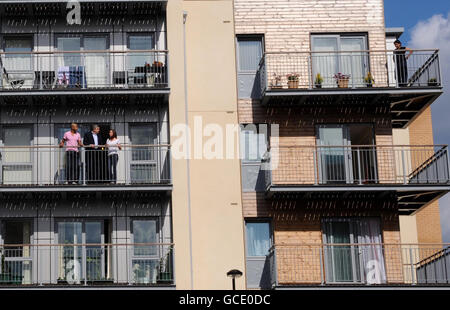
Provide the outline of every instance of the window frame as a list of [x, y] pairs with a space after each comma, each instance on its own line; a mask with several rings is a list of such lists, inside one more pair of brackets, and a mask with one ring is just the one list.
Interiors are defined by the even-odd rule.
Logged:
[[236, 37], [236, 64], [238, 76], [240, 74], [255, 74], [259, 71], [259, 67], [255, 70], [241, 70], [240, 57], [240, 47], [239, 42], [240, 40], [255, 41], [259, 41], [261, 44], [261, 58], [259, 62], [257, 63], [260, 63], [262, 58], [264, 58], [265, 50], [265, 44], [264, 35], [262, 34], [237, 34]]
[[133, 51], [130, 47], [130, 37], [133, 36], [152, 36], [153, 40], [153, 46], [151, 50], [156, 50], [157, 48], [156, 35], [156, 31], [148, 31], [146, 32], [127, 32], [126, 35], [126, 47], [128, 51]]
[[[247, 259], [260, 259], [264, 258], [265, 259], [270, 253], [271, 248], [274, 246], [274, 237], [273, 222], [271, 218], [265, 218], [261, 217], [263, 218], [245, 218], [244, 220], [245, 242], [245, 254]], [[247, 224], [251, 224], [252, 223], [258, 223], [267, 224], [269, 227], [269, 239], [270, 245], [268, 251], [268, 253], [264, 256], [253, 256], [249, 255], [248, 250], [248, 239]]]
[[112, 33], [106, 32], [97, 32], [99, 33], [93, 32], [82, 33], [76, 32], [78, 33], [69, 33], [71, 34], [63, 33], [55, 33], [54, 36], [54, 49], [59, 52], [63, 51], [58, 48], [58, 39], [61, 38], [80, 38], [80, 52], [86, 51], [90, 51], [89, 50], [85, 50], [85, 44], [84, 42], [85, 38], [90, 37], [102, 37], [106, 38], [106, 44], [107, 46], [106, 51], [109, 51], [111, 46], [110, 43], [110, 34]]
[[[243, 133], [243, 129], [245, 129], [249, 126], [255, 126], [257, 131], [252, 134], [258, 137], [265, 132], [261, 132], [261, 128], [266, 127], [265, 138], [266, 147], [265, 154], [270, 150], [270, 124], [264, 123], [240, 123], [239, 126], [240, 155], [242, 164], [247, 165], [259, 165], [263, 162], [264, 154], [262, 154], [261, 158], [257, 159], [248, 159], [245, 152], [243, 155], [241, 147], [243, 142], [245, 147], [245, 141], [242, 141]], [[259, 138], [256, 142], [257, 148], [258, 154], [260, 150]], [[248, 151], [247, 147], [244, 151]]]

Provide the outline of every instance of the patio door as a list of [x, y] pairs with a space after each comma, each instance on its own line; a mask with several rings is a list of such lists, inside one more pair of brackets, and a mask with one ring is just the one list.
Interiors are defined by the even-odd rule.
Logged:
[[1, 256], [2, 264], [0, 264], [0, 284], [32, 284], [32, 256], [33, 248], [29, 245], [33, 243], [33, 229], [31, 220], [23, 219], [14, 219], [12, 220], [6, 220], [2, 221], [2, 230], [1, 228], [2, 242], [4, 247]]
[[369, 56], [367, 52], [364, 52], [366, 49], [365, 37], [340, 37], [340, 48], [343, 52], [340, 56], [340, 72], [350, 75], [349, 86], [360, 87], [365, 86], [364, 81], [365, 76], [368, 72], [368, 58]]
[[131, 230], [132, 236], [133, 248], [131, 262], [131, 269], [133, 273], [133, 279], [134, 283], [149, 284], [155, 284], [159, 276], [160, 252], [161, 249], [156, 245], [159, 240], [159, 227], [157, 218], [137, 218], [132, 220]]
[[339, 73], [350, 76], [349, 86], [359, 87], [364, 86], [364, 79], [368, 71], [369, 65], [369, 55], [366, 51], [367, 47], [366, 36], [344, 35], [314, 35], [312, 38], [312, 62], [313, 82], [319, 73], [323, 79], [322, 87], [336, 87], [336, 81], [334, 76]]
[[131, 183], [139, 184], [158, 183], [160, 179], [160, 168], [157, 164], [161, 162], [162, 150], [154, 145], [158, 144], [157, 123], [147, 123], [145, 124], [130, 124], [129, 131], [130, 129], [130, 134], [129, 134], [131, 145], [139, 145], [136, 147], [132, 147], [131, 151], [130, 170], [130, 177]]
[[57, 227], [59, 248], [57, 247], [59, 268], [58, 272], [59, 280], [67, 281], [70, 284], [79, 284], [85, 280], [90, 282], [104, 280], [105, 278], [105, 249], [103, 245], [104, 241], [104, 234], [103, 221], [87, 220], [67, 220], [58, 222]]
[[31, 147], [32, 143], [32, 128], [28, 126], [21, 127], [17, 126], [3, 127], [3, 144], [6, 148], [2, 149], [0, 156], [0, 164], [2, 176], [1, 180], [3, 184], [32, 184], [33, 179], [32, 168], [33, 168], [32, 161], [32, 157], [33, 153], [31, 148], [25, 148], [27, 147]]
[[356, 283], [381, 284], [386, 282], [386, 274], [380, 224], [379, 218], [326, 218], [323, 222], [323, 233], [325, 268], [326, 279], [327, 283]]
[[[32, 37], [24, 36], [20, 36], [18, 37], [8, 37], [4, 38], [3, 47], [4, 52], [9, 53], [4, 55], [3, 65], [4, 65], [6, 71], [11, 79], [24, 79], [24, 87], [31, 88], [33, 85], [34, 72], [33, 65], [33, 61], [31, 53], [33, 49], [33, 41]], [[9, 85], [4, 85], [7, 87]]]
[[339, 183], [353, 183], [352, 160], [352, 156], [349, 130], [347, 126], [343, 125], [322, 125], [318, 126], [317, 153], [320, 181], [321, 184]]
[[[106, 53], [86, 53], [85, 56], [86, 75], [87, 85], [90, 87], [104, 87], [108, 86], [109, 76], [109, 55]], [[84, 37], [84, 51], [92, 51], [107, 50], [108, 46], [107, 37]]]

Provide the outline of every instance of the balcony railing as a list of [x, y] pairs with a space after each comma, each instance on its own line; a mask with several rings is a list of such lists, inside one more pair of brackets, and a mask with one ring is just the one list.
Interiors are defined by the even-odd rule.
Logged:
[[0, 245], [0, 286], [5, 285], [26, 286], [41, 285], [174, 285], [174, 245], [170, 243], [102, 244], [88, 243], [90, 244], [34, 244]]
[[64, 90], [68, 91], [104, 89], [135, 89], [158, 90], [169, 88], [168, 67], [168, 52], [153, 50], [115, 51], [93, 51], [41, 52], [26, 53], [20, 52], [12, 52], [0, 53], [0, 91], [35, 91]]
[[320, 244], [304, 245], [300, 244], [286, 245], [276, 245], [272, 247], [266, 259], [270, 272], [271, 286], [314, 285], [407, 285], [450, 285], [450, 245], [416, 244], [384, 244], [370, 243], [360, 244]]
[[370, 146], [312, 146], [272, 147], [270, 153], [266, 154], [266, 183], [268, 187], [275, 185], [299, 186], [308, 185], [357, 185], [362, 186], [390, 184], [405, 185], [431, 185], [450, 184], [449, 171], [448, 147], [443, 145], [429, 146], [396, 146], [372, 145]]
[[286, 90], [293, 91], [298, 90], [361, 89], [384, 88], [435, 88], [441, 86], [441, 75], [438, 50], [414, 50], [412, 55], [407, 59], [408, 54], [398, 54], [394, 51], [359, 51], [325, 52], [266, 52], [260, 63], [259, 71], [261, 90], [263, 97], [266, 91], [275, 91]]
[[0, 187], [37, 186], [41, 187], [50, 186], [75, 186], [108, 184], [149, 186], [156, 185], [172, 185], [171, 164], [171, 151], [169, 145], [123, 145], [122, 150], [118, 150], [116, 156], [108, 154], [107, 148], [100, 146], [95, 149], [83, 148], [61, 148], [54, 146], [36, 146], [32, 147], [18, 146], [7, 146], [0, 147], [0, 168], [1, 174]]

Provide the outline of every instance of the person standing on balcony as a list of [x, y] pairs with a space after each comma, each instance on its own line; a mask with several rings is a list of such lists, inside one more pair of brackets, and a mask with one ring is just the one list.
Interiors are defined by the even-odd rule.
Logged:
[[118, 139], [116, 130], [112, 129], [109, 132], [109, 137], [106, 142], [106, 146], [108, 150], [108, 171], [109, 179], [112, 184], [115, 184], [117, 181], [117, 170], [118, 156], [119, 150], [122, 150], [121, 143], [120, 145], [120, 140]]
[[79, 164], [80, 162], [79, 149], [82, 145], [81, 140], [81, 136], [78, 132], [78, 125], [75, 123], [71, 123], [71, 130], [66, 132], [65, 133], [59, 145], [61, 148], [65, 146], [66, 156], [66, 180], [68, 184], [76, 184], [79, 180]]
[[412, 54], [413, 52], [410, 48], [402, 46], [402, 44], [400, 40], [396, 40], [394, 43], [395, 47], [394, 54], [394, 60], [396, 64], [397, 78], [398, 82], [398, 86], [403, 87], [407, 86], [408, 78], [408, 68], [407, 61]]
[[101, 181], [101, 176], [105, 174], [101, 172], [103, 172], [102, 157], [102, 148], [103, 142], [100, 133], [100, 128], [97, 124], [92, 125], [92, 130], [84, 135], [83, 142], [86, 151], [86, 155], [85, 159], [86, 163], [86, 181], [89, 183], [97, 183]]

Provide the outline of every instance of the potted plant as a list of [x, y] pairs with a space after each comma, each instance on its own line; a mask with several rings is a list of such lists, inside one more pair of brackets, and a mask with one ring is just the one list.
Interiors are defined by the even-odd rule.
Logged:
[[318, 73], [315, 78], [315, 88], [322, 88], [323, 79], [320, 73]]
[[375, 81], [371, 73], [369, 71], [364, 79], [364, 81], [367, 87], [373, 87], [373, 84]]
[[436, 78], [430, 78], [428, 82], [428, 86], [432, 87], [433, 86], [438, 86], [438, 83]]
[[164, 66], [164, 64], [162, 62], [158, 61], [154, 61], [152, 66], [155, 67], [160, 68]]
[[288, 88], [292, 89], [294, 88], [298, 88], [299, 84], [299, 74], [295, 73], [291, 73], [287, 75], [288, 84]]
[[334, 79], [335, 79], [337, 84], [339, 88], [348, 88], [349, 84], [349, 80], [351, 76], [349, 75], [344, 74], [340, 73], [338, 73], [334, 75]]
[[173, 260], [172, 252], [172, 248], [170, 248], [163, 259], [162, 258], [160, 262], [158, 282], [161, 283], [165, 283], [169, 284], [173, 282], [173, 275], [171, 271], [172, 269], [172, 258]]
[[274, 76], [271, 83], [271, 88], [274, 89], [280, 89], [282, 88], [281, 81], [282, 77], [281, 76], [276, 74], [275, 72], [273, 75]]

